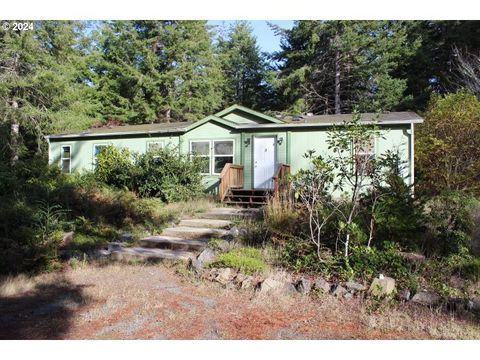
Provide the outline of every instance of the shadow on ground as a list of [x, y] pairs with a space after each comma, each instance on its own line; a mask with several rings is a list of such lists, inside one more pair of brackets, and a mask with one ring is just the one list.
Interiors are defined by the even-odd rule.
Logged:
[[83, 293], [83, 289], [86, 285], [74, 285], [61, 274], [54, 282], [43, 284], [39, 284], [32, 290], [16, 296], [0, 297], [0, 339], [63, 339], [71, 327], [74, 315], [81, 308], [88, 302]]

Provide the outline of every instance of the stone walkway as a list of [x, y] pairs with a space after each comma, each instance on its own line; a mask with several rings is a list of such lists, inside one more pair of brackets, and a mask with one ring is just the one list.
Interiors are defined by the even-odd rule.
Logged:
[[140, 240], [139, 245], [141, 246], [128, 248], [119, 246], [112, 249], [111, 258], [118, 261], [134, 261], [161, 260], [165, 259], [169, 260], [188, 261], [193, 258], [207, 246], [209, 240], [213, 238], [225, 238], [236, 235], [232, 231], [233, 224], [232, 220], [242, 218], [253, 217], [258, 213], [258, 209], [218, 208], [214, 208], [208, 212], [199, 214], [197, 218], [189, 219], [182, 219], [178, 225], [164, 229], [161, 234], [147, 237]]

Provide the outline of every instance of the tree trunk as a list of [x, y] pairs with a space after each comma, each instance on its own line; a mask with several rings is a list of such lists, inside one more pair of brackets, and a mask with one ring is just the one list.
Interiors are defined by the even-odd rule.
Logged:
[[169, 123], [170, 123], [171, 117], [171, 110], [170, 108], [166, 110], [165, 114], [166, 122]]
[[340, 75], [341, 75], [340, 64], [340, 54], [339, 50], [336, 50], [335, 55], [335, 114], [341, 114], [341, 97], [340, 99], [341, 94]]
[[11, 156], [10, 163], [11, 161], [11, 166], [15, 166], [19, 158], [18, 153], [19, 128], [19, 125], [16, 118], [16, 111], [18, 108], [18, 104], [16, 101], [12, 101], [11, 105], [14, 110], [13, 118], [11, 126]]

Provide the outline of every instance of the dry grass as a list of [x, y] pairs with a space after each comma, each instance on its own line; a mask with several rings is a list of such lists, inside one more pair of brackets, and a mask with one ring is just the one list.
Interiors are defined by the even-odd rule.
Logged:
[[15, 276], [8, 276], [0, 279], [0, 297], [6, 297], [17, 296], [30, 291], [35, 290], [38, 286], [42, 285], [46, 285], [54, 283], [58, 283], [61, 277], [57, 272], [52, 274], [45, 274], [37, 276], [32, 277], [22, 274]]
[[[68, 323], [61, 334], [47, 334], [51, 338], [80, 339], [430, 339], [480, 339], [480, 326], [478, 320], [467, 318], [459, 319], [448, 314], [422, 307], [397, 305], [378, 312], [369, 312], [367, 304], [362, 299], [344, 300], [327, 295], [317, 296], [256, 296], [250, 291], [228, 290], [215, 283], [203, 282], [188, 276], [178, 276], [176, 268], [163, 265], [130, 265], [114, 264], [101, 267], [91, 265], [66, 271], [60, 274], [48, 274], [33, 278], [20, 277], [10, 278], [2, 283], [2, 296], [20, 295], [35, 288], [38, 284], [53, 283], [62, 278], [74, 289], [81, 289], [81, 298], [73, 311], [66, 310], [60, 315], [53, 311], [47, 317], [32, 315], [38, 307], [37, 302], [15, 307], [15, 314], [19, 317], [10, 319], [12, 314], [0, 313], [0, 335], [9, 333], [12, 326], [31, 326], [31, 330], [23, 333], [29, 334], [29, 338], [42, 338], [36, 332], [38, 328], [53, 329], [51, 322], [68, 317]], [[55, 302], [63, 296], [59, 292], [50, 301]], [[44, 302], [43, 307], [49, 309]], [[289, 277], [285, 274], [279, 276]]]
[[213, 198], [205, 196], [206, 197], [201, 197], [188, 201], [181, 202], [177, 202], [165, 205], [166, 206], [162, 209], [166, 212], [170, 212], [175, 214], [178, 216], [191, 216], [197, 213], [205, 212], [219, 205], [217, 204]]

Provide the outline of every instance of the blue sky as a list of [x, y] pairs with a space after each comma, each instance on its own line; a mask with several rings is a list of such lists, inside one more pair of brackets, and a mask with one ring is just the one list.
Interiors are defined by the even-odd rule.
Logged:
[[[256, 20], [254, 21], [252, 20], [248, 22], [252, 25], [254, 34], [257, 38], [257, 42], [262, 51], [268, 52], [272, 52], [280, 49], [280, 38], [274, 34], [267, 24], [267, 21]], [[279, 25], [281, 27], [290, 29], [293, 25], [293, 21], [281, 20], [282, 21], [268, 20], [268, 22]], [[216, 20], [207, 22], [211, 25], [223, 26], [227, 27], [235, 22], [230, 20]]]

